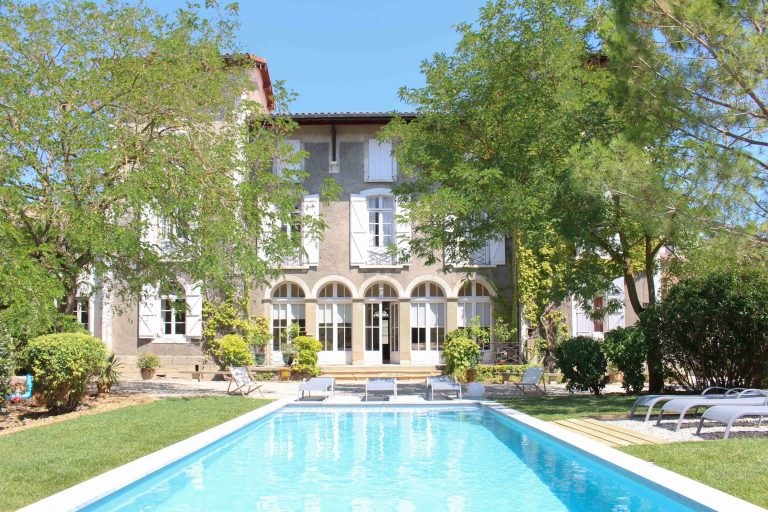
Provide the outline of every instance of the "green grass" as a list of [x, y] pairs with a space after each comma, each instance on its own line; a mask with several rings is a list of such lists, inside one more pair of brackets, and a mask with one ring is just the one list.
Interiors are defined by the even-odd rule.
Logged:
[[612, 415], [627, 415], [636, 397], [620, 395], [608, 395], [596, 397], [592, 395], [574, 395], [572, 396], [555, 396], [519, 397], [500, 399], [498, 402], [543, 420], [549, 421], [582, 417]]
[[0, 437], [0, 511], [15, 510], [85, 480], [269, 403], [267, 400], [257, 400], [238, 397], [194, 398], [169, 399], [81, 417], [55, 424], [39, 427]]
[[719, 441], [673, 443], [662, 445], [646, 445], [623, 447], [620, 450], [658, 465], [768, 509], [768, 439], [760, 437], [735, 439]]

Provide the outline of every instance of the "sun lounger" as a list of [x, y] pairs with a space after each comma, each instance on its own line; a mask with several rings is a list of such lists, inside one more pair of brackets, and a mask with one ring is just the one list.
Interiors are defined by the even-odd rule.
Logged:
[[728, 439], [732, 427], [734, 422], [742, 418], [751, 417], [758, 417], [758, 423], [757, 428], [761, 427], [763, 417], [768, 416], [768, 398], [760, 405], [718, 405], [710, 408], [704, 412], [699, 422], [696, 434], [699, 435], [705, 420], [717, 421], [726, 425], [726, 427], [723, 439]]
[[[238, 367], [230, 366], [230, 372], [231, 378], [228, 385], [227, 394], [233, 394], [238, 392], [243, 396], [250, 394], [253, 390], [258, 390], [262, 397], [265, 396], [261, 390], [262, 384], [255, 382], [247, 367]], [[235, 385], [235, 389], [231, 389], [233, 384]]]
[[335, 379], [327, 377], [313, 377], [308, 380], [304, 379], [299, 385], [299, 394], [300, 398], [304, 398], [306, 392], [310, 397], [312, 391], [324, 392], [328, 398], [328, 396], [333, 397], [335, 393]]
[[746, 389], [733, 398], [714, 398], [698, 397], [678, 398], [670, 401], [663, 405], [659, 413], [657, 421], [657, 426], [661, 424], [664, 413], [670, 413], [679, 414], [676, 426], [674, 431], [679, 431], [683, 420], [686, 414], [690, 411], [696, 412], [699, 408], [709, 408], [719, 405], [742, 406], [762, 405], [768, 396], [768, 391], [753, 389]]
[[434, 391], [447, 391], [451, 393], [455, 392], [460, 400], [462, 396], [461, 385], [455, 381], [452, 377], [447, 376], [426, 377], [426, 386], [427, 396], [430, 400], [434, 400]]
[[375, 392], [392, 392], [395, 399], [397, 398], [397, 382], [395, 378], [367, 378], [366, 383], [365, 400], [368, 401], [369, 395]]
[[[681, 398], [687, 398], [683, 395], [659, 394], [653, 395], [644, 395], [636, 399], [630, 411], [629, 417], [633, 419], [635, 411], [639, 407], [647, 407], [647, 409], [644, 421], [648, 421], [652, 413], [654, 407], [659, 403]], [[736, 388], [710, 387], [702, 391], [701, 395], [690, 395], [691, 398], [700, 398], [704, 397], [711, 398], [724, 398], [730, 396], [735, 396], [746, 388]]]
[[[525, 395], [526, 394], [526, 388], [530, 389], [533, 392], [537, 392], [543, 395], [546, 395], [546, 387], [543, 379], [544, 371], [544, 367], [530, 367], [525, 370], [523, 375], [519, 381], [510, 383], [512, 384]], [[539, 385], [540, 381], [544, 387], [543, 390]]]

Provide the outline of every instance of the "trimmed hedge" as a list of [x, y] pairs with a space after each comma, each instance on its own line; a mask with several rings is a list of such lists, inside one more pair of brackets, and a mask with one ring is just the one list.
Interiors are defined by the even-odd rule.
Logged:
[[87, 386], [91, 379], [99, 374], [106, 363], [107, 351], [103, 342], [99, 339], [86, 334], [76, 333], [58, 333], [41, 336], [30, 341], [23, 356], [35, 379], [35, 387], [47, 407], [55, 414], [74, 410], [80, 403], [87, 390]]
[[607, 359], [598, 340], [584, 336], [578, 336], [563, 341], [555, 347], [554, 354], [558, 366], [561, 370], [566, 381], [568, 390], [590, 391], [598, 396], [609, 380], [607, 374]]

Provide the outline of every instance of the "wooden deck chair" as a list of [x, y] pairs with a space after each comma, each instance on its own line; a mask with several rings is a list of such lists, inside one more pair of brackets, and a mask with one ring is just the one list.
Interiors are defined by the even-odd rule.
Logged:
[[[546, 396], [546, 385], [543, 378], [544, 374], [544, 367], [528, 367], [525, 371], [521, 379], [516, 382], [512, 382], [513, 385], [525, 395], [527, 394], [526, 389], [527, 388], [533, 392], [536, 392]], [[539, 386], [539, 382], [541, 382], [543, 389]]]
[[[227, 394], [234, 394], [238, 392], [243, 396], [250, 394], [253, 390], [258, 390], [262, 397], [265, 397], [261, 390], [262, 384], [255, 382], [247, 367], [240, 367], [230, 366], [230, 371], [231, 377], [227, 391]], [[232, 389], [233, 384], [236, 386]]]

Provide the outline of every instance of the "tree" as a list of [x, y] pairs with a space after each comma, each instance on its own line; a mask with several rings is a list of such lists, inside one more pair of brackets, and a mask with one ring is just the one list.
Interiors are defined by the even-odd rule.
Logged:
[[[420, 117], [409, 123], [395, 120], [381, 135], [398, 140], [395, 151], [406, 179], [395, 191], [408, 208], [415, 232], [409, 250], [431, 262], [462, 260], [490, 239], [505, 236], [511, 240], [507, 252], [509, 269], [517, 269], [515, 258], [523, 238], [537, 251], [535, 244], [552, 247], [552, 240], [527, 235], [548, 230], [552, 223], [545, 215], [566, 169], [564, 165], [572, 146], [609, 132], [604, 88], [599, 85], [607, 73], [591, 63], [592, 12], [581, 1], [565, 1], [555, 5], [532, 1], [510, 2], [499, 1], [482, 8], [477, 23], [457, 26], [461, 39], [452, 55], [438, 54], [421, 66], [427, 82], [423, 89], [401, 89], [401, 98], [416, 107]], [[520, 317], [514, 305], [519, 292], [513, 276], [507, 316]]]
[[[233, 45], [237, 10], [235, 3], [220, 9], [215, 2], [205, 2], [216, 11], [210, 16], [193, 5], [165, 17], [142, 5], [131, 6], [112, 0], [101, 4], [71, 0], [54, 3], [22, 3], [0, 0], [0, 156], [0, 251], [5, 257], [0, 278], [0, 320], [27, 310], [31, 317], [47, 319], [38, 331], [50, 330], [57, 313], [72, 313], [78, 294], [91, 293], [97, 286], [134, 300], [145, 283], [155, 283], [183, 273], [190, 281], [204, 280], [208, 287], [243, 288], [274, 273], [271, 263], [300, 249], [300, 241], [289, 239], [278, 227], [292, 216], [304, 190], [290, 179], [270, 172], [275, 156], [292, 165], [303, 155], [291, 155], [282, 138], [293, 128], [291, 122], [268, 114], [246, 93], [253, 88], [250, 76], [257, 64]], [[281, 112], [288, 97], [276, 83], [276, 109]], [[303, 219], [306, 231], [321, 229], [320, 222]]]
[[[675, 145], [687, 148], [693, 163], [712, 178], [711, 201], [725, 210], [728, 216], [707, 219], [716, 229], [741, 230], [745, 226], [764, 243], [768, 241], [763, 224], [768, 216], [766, 186], [768, 175], [768, 51], [765, 32], [768, 27], [768, 11], [760, 1], [721, 2], [713, 0], [680, 1], [636, 0], [611, 0], [606, 6], [601, 33], [605, 51], [616, 73], [624, 77], [616, 96], [623, 108], [631, 111], [636, 122], [633, 134], [642, 134], [646, 124], [666, 123], [676, 134]], [[730, 182], [731, 187], [717, 187], [724, 181]]]

